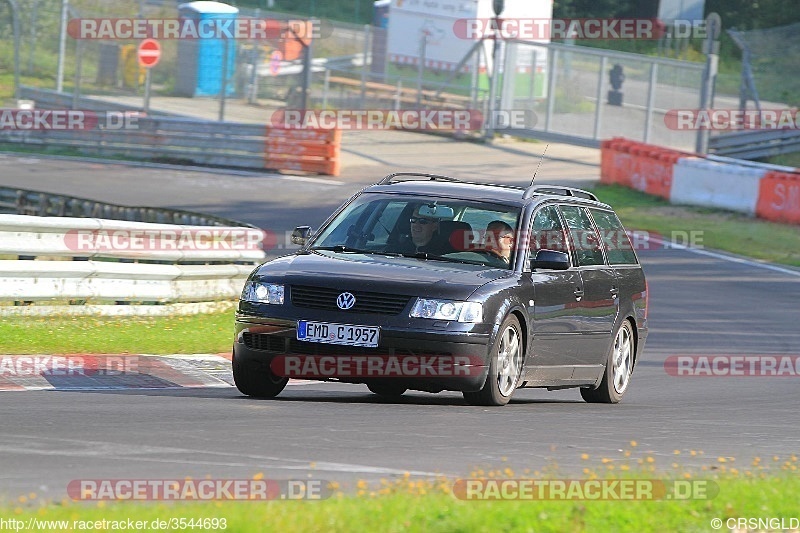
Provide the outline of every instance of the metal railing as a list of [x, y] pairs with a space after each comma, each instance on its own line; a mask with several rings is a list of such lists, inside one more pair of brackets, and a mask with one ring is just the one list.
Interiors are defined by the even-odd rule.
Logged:
[[744, 159], [756, 159], [791, 153], [800, 151], [800, 131], [791, 129], [781, 130], [761, 130], [745, 131], [721, 134], [710, 137], [709, 142], [710, 152], [717, 155], [733, 157]]
[[91, 218], [98, 218], [136, 222], [162, 223], [201, 226], [230, 226], [255, 228], [255, 226], [234, 220], [216, 216], [181, 210], [139, 206], [125, 206], [69, 196], [17, 188], [0, 186], [0, 213], [22, 215]]

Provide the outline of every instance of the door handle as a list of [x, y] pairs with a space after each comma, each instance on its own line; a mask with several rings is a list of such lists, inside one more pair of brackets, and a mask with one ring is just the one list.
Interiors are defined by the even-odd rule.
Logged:
[[618, 296], [619, 292], [619, 291], [618, 287], [614, 286], [612, 286], [610, 290], [611, 294], [612, 294], [612, 298], [616, 298]]
[[579, 287], [576, 287], [574, 290], [574, 294], [576, 298], [576, 300], [580, 300], [583, 296], [584, 294], [584, 290]]

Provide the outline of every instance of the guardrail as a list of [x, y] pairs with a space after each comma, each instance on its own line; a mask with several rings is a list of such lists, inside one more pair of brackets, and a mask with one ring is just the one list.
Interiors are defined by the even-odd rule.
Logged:
[[194, 226], [141, 223], [99, 219], [0, 215], [0, 258], [0, 294], [0, 315], [46, 315], [55, 314], [144, 315], [195, 312], [235, 300], [240, 294], [246, 279], [256, 264], [263, 262], [265, 255], [262, 249], [264, 233], [255, 228]]
[[788, 129], [780, 130], [759, 130], [725, 133], [709, 137], [709, 151], [717, 155], [746, 159], [754, 159], [792, 153], [800, 151], [800, 131]]
[[[70, 148], [86, 154], [105, 156], [121, 156], [140, 159], [225, 167], [299, 171], [338, 176], [340, 171], [341, 130], [283, 129], [265, 125], [207, 121], [171, 116], [142, 116], [134, 116], [134, 122], [125, 128], [113, 129], [99, 127], [75, 130], [61, 129], [0, 129], [0, 142], [37, 146], [43, 148]], [[24, 88], [23, 94], [36, 102], [38, 108], [68, 109], [72, 107], [71, 98], [53, 92]], [[115, 106], [103, 101], [81, 98], [79, 104], [91, 112], [120, 111], [134, 111], [128, 106]]]
[[738, 160], [714, 155], [705, 157], [619, 138], [603, 141], [601, 148], [601, 183], [615, 183], [663, 197], [673, 203], [722, 208], [778, 222], [800, 224], [800, 169]]
[[16, 188], [0, 186], [0, 214], [9, 214], [66, 217], [88, 217], [141, 222], [179, 224], [201, 226], [219, 226], [256, 227], [232, 219], [182, 210], [137, 206], [125, 206], [70, 196]]

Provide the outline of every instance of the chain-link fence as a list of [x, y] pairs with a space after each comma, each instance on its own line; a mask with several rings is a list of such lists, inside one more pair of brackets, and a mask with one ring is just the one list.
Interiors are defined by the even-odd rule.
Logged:
[[[311, 74], [305, 76], [304, 45], [297, 39], [161, 39], [162, 60], [151, 71], [151, 93], [158, 103], [178, 114], [249, 121], [266, 121], [267, 114], [246, 111], [248, 105], [254, 110], [307, 107], [317, 109], [385, 109], [458, 108], [488, 111], [492, 43], [456, 42], [454, 35], [405, 32], [405, 56], [389, 48], [386, 28], [354, 24], [325, 22], [311, 44]], [[507, 41], [500, 48], [500, 76], [494, 109], [535, 112], [536, 124], [525, 124], [528, 134], [550, 133], [592, 142], [618, 135], [672, 147], [693, 148], [696, 132], [670, 129], [663, 118], [669, 110], [698, 108], [703, 64], [698, 63], [570, 45]], [[23, 82], [34, 80], [36, 85], [139, 105], [144, 95], [145, 71], [138, 66], [136, 51], [140, 40], [86, 39], [66, 38], [62, 63], [59, 58], [62, 0], [19, 0], [23, 35], [21, 51]], [[171, 20], [193, 15], [181, 10], [174, 0], [69, 0], [67, 19], [139, 18]], [[263, 10], [239, 8], [236, 17], [285, 21], [291, 16]], [[243, 108], [237, 115], [224, 114], [220, 94]], [[0, 61], [11, 65], [12, 46], [1, 46]], [[10, 43], [8, 26], [0, 22], [3, 43]], [[440, 58], [445, 47], [459, 50], [445, 61]], [[308, 83], [308, 98], [303, 97], [304, 83]]]
[[782, 106], [800, 106], [800, 77], [794, 74], [800, 70], [800, 23], [787, 25], [766, 29], [743, 31], [732, 29], [727, 31], [742, 52], [742, 75], [740, 79], [740, 91], [743, 101], [766, 102], [777, 103]]

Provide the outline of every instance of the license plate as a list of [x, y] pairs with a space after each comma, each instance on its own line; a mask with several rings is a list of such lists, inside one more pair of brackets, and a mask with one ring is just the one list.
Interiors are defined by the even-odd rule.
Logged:
[[297, 339], [301, 341], [367, 347], [377, 347], [379, 342], [380, 328], [375, 327], [308, 321], [298, 321], [297, 332]]

